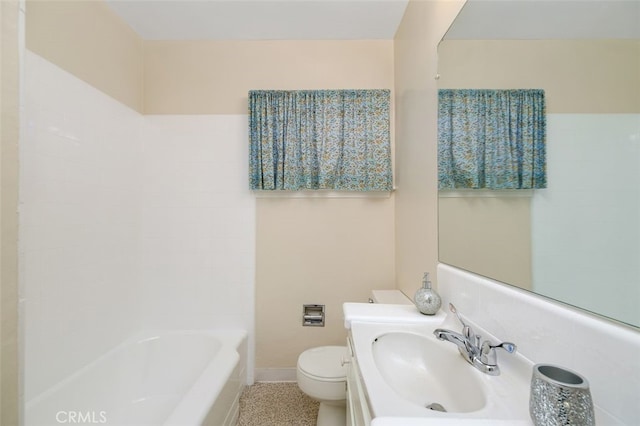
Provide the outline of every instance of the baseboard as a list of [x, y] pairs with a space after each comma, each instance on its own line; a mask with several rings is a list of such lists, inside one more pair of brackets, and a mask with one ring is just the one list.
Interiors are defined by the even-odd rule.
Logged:
[[255, 382], [296, 382], [296, 368], [255, 368]]

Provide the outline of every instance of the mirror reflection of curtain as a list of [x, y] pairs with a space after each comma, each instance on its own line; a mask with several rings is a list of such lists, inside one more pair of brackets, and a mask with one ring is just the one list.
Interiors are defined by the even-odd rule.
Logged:
[[389, 111], [390, 90], [310, 90], [290, 91], [262, 90], [249, 92], [250, 172], [250, 189], [263, 190], [309, 190], [322, 189], [356, 191], [390, 191], [392, 187]]
[[546, 127], [544, 90], [535, 89], [497, 90], [463, 89], [440, 89], [439, 95], [438, 138], [438, 159], [439, 189], [465, 188], [470, 189], [530, 189], [546, 187], [546, 168], [545, 159]]

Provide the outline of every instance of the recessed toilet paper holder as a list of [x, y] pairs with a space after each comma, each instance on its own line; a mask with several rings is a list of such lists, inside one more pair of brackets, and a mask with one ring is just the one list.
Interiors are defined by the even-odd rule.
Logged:
[[302, 326], [315, 326], [324, 327], [325, 319], [325, 305], [313, 304], [304, 304], [303, 307], [303, 313]]

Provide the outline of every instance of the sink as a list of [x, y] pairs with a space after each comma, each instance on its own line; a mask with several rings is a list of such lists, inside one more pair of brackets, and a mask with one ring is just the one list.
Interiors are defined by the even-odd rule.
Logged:
[[444, 344], [431, 336], [408, 332], [388, 332], [373, 339], [371, 348], [374, 363], [379, 373], [389, 387], [405, 400], [426, 410], [443, 411], [450, 413], [466, 413], [481, 410], [486, 404], [486, 396], [478, 372], [461, 357], [456, 346]]
[[[401, 305], [387, 305], [386, 309], [393, 309], [394, 313], [387, 315], [373, 304], [357, 304], [359, 316], [350, 315], [350, 305], [345, 307], [345, 323], [349, 329], [349, 342], [354, 356], [352, 366], [355, 377], [360, 379], [372, 420], [371, 426], [478, 426], [497, 425], [512, 426], [531, 425], [529, 410], [529, 397], [532, 363], [517, 353], [499, 358], [501, 374], [496, 376], [483, 373], [465, 361], [454, 344], [438, 340], [433, 333], [438, 328], [456, 330], [460, 325], [454, 315], [424, 316], [414, 309], [407, 313], [398, 312]], [[492, 341], [500, 341], [488, 331], [474, 325], [475, 332]], [[361, 312], [370, 308], [372, 315], [365, 315]], [[446, 412], [440, 411], [441, 406]]]

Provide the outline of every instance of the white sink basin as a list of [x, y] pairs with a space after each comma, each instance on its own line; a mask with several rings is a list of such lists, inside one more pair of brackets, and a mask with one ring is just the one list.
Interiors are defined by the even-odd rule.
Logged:
[[[517, 354], [499, 357], [501, 376], [490, 376], [479, 371], [462, 358], [456, 345], [436, 339], [432, 331], [437, 328], [455, 329], [457, 323], [453, 320], [418, 318], [421, 323], [388, 323], [351, 320], [350, 325], [353, 348], [373, 419], [372, 426], [447, 425], [531, 425], [528, 410], [529, 386], [532, 363]], [[440, 404], [447, 412], [427, 408], [440, 408], [432, 404]]]
[[405, 332], [389, 332], [376, 337], [372, 343], [372, 356], [379, 373], [385, 381], [399, 396], [419, 406], [432, 410], [463, 413], [477, 411], [484, 407], [486, 403], [484, 389], [476, 373], [471, 367], [457, 352], [457, 347], [420, 334]]

